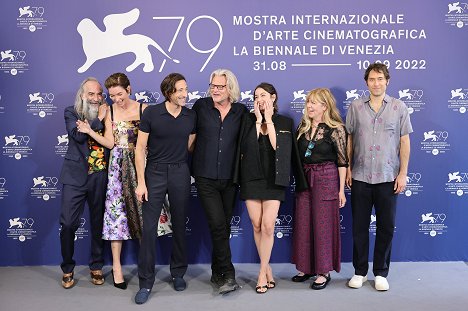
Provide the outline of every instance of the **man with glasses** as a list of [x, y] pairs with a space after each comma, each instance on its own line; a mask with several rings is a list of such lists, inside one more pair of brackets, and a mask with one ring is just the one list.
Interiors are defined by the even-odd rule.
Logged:
[[349, 134], [348, 139], [348, 153], [351, 165], [347, 169], [346, 183], [351, 189], [351, 198], [353, 225], [353, 265], [356, 272], [347, 285], [352, 288], [359, 288], [367, 281], [369, 242], [369, 229], [372, 206], [375, 210], [377, 227], [373, 260], [373, 272], [375, 276], [375, 288], [380, 291], [385, 291], [389, 289], [387, 278], [390, 262], [392, 241], [394, 232], [397, 196], [406, 186], [406, 181], [410, 151], [410, 143], [409, 134], [413, 132], [407, 108], [403, 102], [387, 95], [386, 91], [390, 77], [387, 66], [379, 63], [374, 63], [367, 68], [364, 77], [370, 93], [370, 97], [363, 97], [354, 101], [349, 108], [346, 120], [346, 127]]
[[224, 69], [218, 69], [211, 73], [209, 86], [208, 97], [197, 100], [192, 108], [197, 114], [197, 139], [196, 139], [192, 165], [199, 197], [207, 218], [211, 234], [212, 246], [212, 272], [211, 281], [219, 287], [219, 293], [224, 294], [235, 290], [239, 287], [235, 279], [235, 271], [231, 258], [230, 241], [230, 225], [233, 209], [236, 201], [237, 187], [232, 181], [238, 135], [242, 116], [247, 110], [243, 104], [237, 102], [241, 96], [236, 76], [231, 71]]

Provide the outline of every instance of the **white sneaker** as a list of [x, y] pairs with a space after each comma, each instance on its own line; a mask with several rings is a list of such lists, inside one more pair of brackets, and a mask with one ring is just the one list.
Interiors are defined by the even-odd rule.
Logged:
[[352, 288], [361, 288], [364, 282], [365, 282], [368, 280], [367, 275], [365, 276], [358, 275], [354, 275], [350, 280], [348, 283], [348, 286]]
[[381, 276], [376, 276], [375, 279], [375, 289], [379, 291], [385, 291], [389, 290], [389, 284], [386, 278]]

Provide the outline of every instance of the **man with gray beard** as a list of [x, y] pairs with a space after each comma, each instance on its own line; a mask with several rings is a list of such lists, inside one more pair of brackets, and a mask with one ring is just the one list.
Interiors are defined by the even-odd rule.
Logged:
[[108, 107], [103, 101], [102, 88], [98, 81], [94, 78], [87, 78], [81, 84], [76, 96], [74, 106], [67, 107], [64, 112], [65, 124], [69, 139], [68, 149], [64, 161], [59, 181], [63, 184], [60, 221], [61, 227], [60, 237], [62, 258], [61, 268], [63, 272], [62, 286], [67, 289], [74, 285], [74, 273], [75, 261], [73, 261], [75, 233], [79, 227], [85, 204], [87, 202], [90, 210], [91, 236], [91, 257], [89, 263], [91, 282], [96, 285], [102, 285], [104, 281], [102, 269], [104, 263], [103, 256], [103, 242], [102, 238], [103, 217], [107, 178], [107, 168], [108, 150], [99, 144], [86, 134], [78, 132], [77, 120], [87, 122], [94, 131], [102, 133], [104, 129], [103, 121], [106, 115]]

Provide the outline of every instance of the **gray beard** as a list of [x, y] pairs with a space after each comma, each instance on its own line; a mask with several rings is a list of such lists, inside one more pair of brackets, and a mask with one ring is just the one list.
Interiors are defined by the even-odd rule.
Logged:
[[91, 121], [97, 118], [99, 110], [99, 107], [95, 108], [92, 106], [86, 101], [84, 103], [84, 116], [86, 120]]

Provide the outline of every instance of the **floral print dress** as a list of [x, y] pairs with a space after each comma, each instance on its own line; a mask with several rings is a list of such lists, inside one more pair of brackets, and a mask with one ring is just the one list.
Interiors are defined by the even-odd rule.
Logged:
[[108, 170], [108, 184], [106, 196], [105, 207], [103, 230], [103, 240], [126, 240], [136, 238], [141, 238], [142, 217], [141, 206], [136, 197], [135, 192], [137, 184], [135, 161], [135, 150], [140, 120], [133, 120], [129, 121], [112, 121], [112, 126], [115, 145], [111, 151], [110, 162]]

